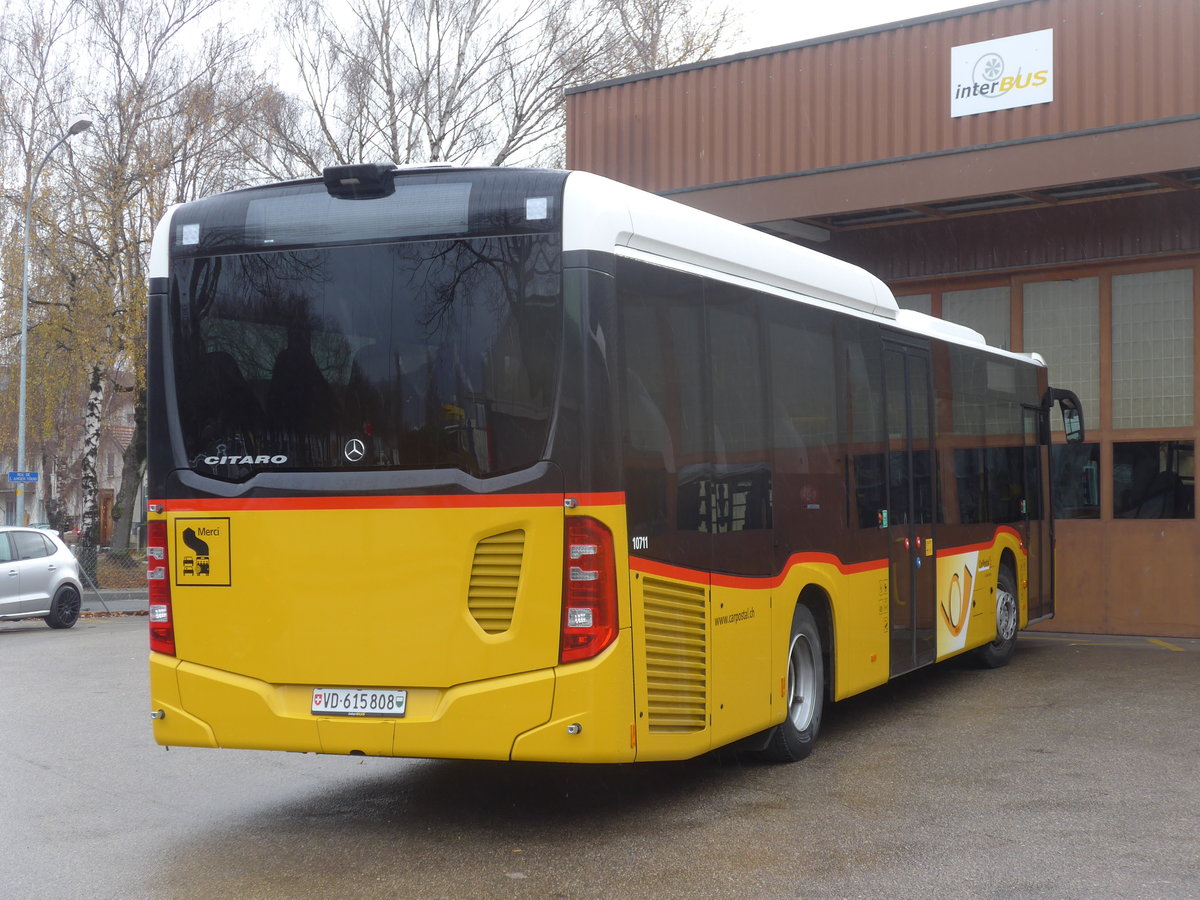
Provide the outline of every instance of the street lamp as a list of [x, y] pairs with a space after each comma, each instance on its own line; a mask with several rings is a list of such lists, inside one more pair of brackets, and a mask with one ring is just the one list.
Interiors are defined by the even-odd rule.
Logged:
[[[91, 120], [79, 119], [73, 123], [48, 151], [35, 170], [30, 185], [25, 214], [24, 231], [21, 324], [17, 455], [16, 469], [23, 475], [25, 468], [27, 350], [29, 262], [29, 253], [32, 207], [37, 185], [41, 172], [53, 153], [71, 137], [87, 130], [92, 124]], [[24, 483], [19, 481], [16, 488], [16, 516], [18, 525], [24, 525]]]

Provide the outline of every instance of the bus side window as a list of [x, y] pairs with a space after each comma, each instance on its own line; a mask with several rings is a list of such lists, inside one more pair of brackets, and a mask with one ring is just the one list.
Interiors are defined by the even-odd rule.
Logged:
[[848, 420], [845, 432], [853, 465], [848, 467], [847, 477], [853, 476], [853, 506], [858, 526], [864, 529], [876, 529], [887, 525], [887, 485], [883, 450], [885, 441], [882, 393], [872, 386], [883, 384], [882, 357], [878, 347], [878, 337], [857, 330], [841, 335], [840, 345], [844, 354], [846, 397]]
[[825, 312], [798, 307], [786, 309], [769, 324], [771, 373], [776, 525], [781, 535], [797, 535], [795, 548], [820, 545], [830, 534], [845, 526], [845, 487], [839, 430], [836, 354], [831, 318]]
[[703, 291], [700, 278], [627, 260], [617, 260], [617, 278], [621, 385], [622, 465], [630, 535], [645, 539], [651, 556], [680, 564], [707, 567], [709, 563], [707, 533], [710, 527], [710, 450], [703, 392], [705, 357]]
[[764, 384], [764, 359], [752, 294], [726, 285], [709, 285], [707, 291], [712, 300], [709, 312], [714, 461], [712, 493], [711, 529], [713, 533], [761, 530], [772, 528], [772, 477], [766, 411], [767, 390]]
[[668, 530], [666, 492], [666, 476], [676, 471], [676, 454], [664, 408], [666, 400], [659, 343], [659, 330], [654, 311], [646, 307], [627, 307], [622, 312], [622, 345], [624, 349], [623, 422], [623, 449], [625, 486], [631, 530], [640, 535], [656, 534]]

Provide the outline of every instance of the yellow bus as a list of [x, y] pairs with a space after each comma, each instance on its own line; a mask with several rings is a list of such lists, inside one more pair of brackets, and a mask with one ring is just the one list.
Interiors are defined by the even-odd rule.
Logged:
[[1046, 475], [1052, 403], [1062, 405], [1068, 440], [1083, 437], [1077, 399], [1049, 387], [1041, 359], [987, 346], [977, 332], [899, 308], [887, 286], [858, 267], [584, 172], [360, 165], [327, 169], [324, 177], [227, 193], [172, 208], [157, 228], [152, 251], [149, 332], [148, 452], [151, 718], [159, 744], [366, 755], [592, 762], [686, 759], [729, 744], [782, 761], [809, 754], [826, 705], [961, 652], [993, 667], [1009, 660], [1019, 628], [1053, 613], [1052, 520]]

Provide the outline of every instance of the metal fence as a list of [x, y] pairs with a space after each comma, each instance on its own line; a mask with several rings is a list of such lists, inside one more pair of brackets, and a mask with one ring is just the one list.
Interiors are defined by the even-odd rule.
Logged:
[[77, 545], [72, 548], [80, 564], [80, 575], [86, 591], [89, 587], [94, 590], [145, 592], [147, 587], [146, 576], [146, 560], [144, 552], [135, 549], [115, 552], [105, 547], [85, 547]]

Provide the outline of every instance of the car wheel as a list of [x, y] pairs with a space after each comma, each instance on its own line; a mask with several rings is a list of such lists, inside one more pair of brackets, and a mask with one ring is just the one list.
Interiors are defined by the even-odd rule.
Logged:
[[986, 668], [997, 668], [1006, 665], [1013, 656], [1017, 639], [1019, 616], [1019, 604], [1015, 574], [1007, 564], [1001, 567], [997, 580], [996, 595], [996, 618], [997, 634], [993, 641], [975, 651], [975, 659], [978, 664]]
[[70, 585], [63, 585], [56, 593], [52, 602], [50, 611], [44, 620], [51, 628], [62, 629], [69, 628], [77, 623], [81, 610], [81, 598], [77, 589]]
[[773, 729], [768, 744], [760, 753], [764, 759], [781, 762], [791, 762], [803, 759], [811, 753], [820, 727], [825, 693], [823, 653], [820, 633], [812, 613], [807, 607], [800, 605], [795, 609], [789, 642], [786, 695], [787, 707], [785, 720]]

